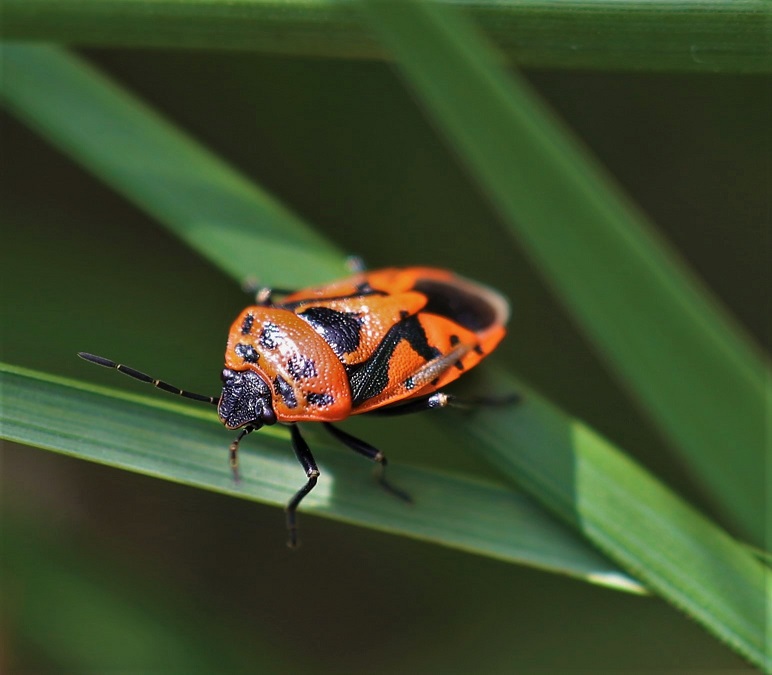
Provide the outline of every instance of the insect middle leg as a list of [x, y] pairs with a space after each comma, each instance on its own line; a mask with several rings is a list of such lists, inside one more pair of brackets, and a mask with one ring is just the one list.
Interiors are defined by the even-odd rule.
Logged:
[[520, 394], [511, 394], [498, 397], [481, 397], [461, 398], [442, 392], [434, 392], [428, 396], [410, 401], [406, 403], [399, 403], [369, 411], [363, 414], [375, 416], [398, 416], [447, 407], [452, 407], [467, 410], [471, 410], [481, 407], [491, 407], [515, 404], [521, 400]]
[[412, 503], [412, 499], [408, 494], [391, 484], [385, 477], [385, 472], [388, 461], [381, 451], [367, 443], [339, 429], [328, 422], [324, 422], [323, 426], [331, 435], [351, 449], [377, 463], [377, 479], [380, 485], [390, 493], [407, 502]]
[[320, 472], [308, 445], [302, 436], [296, 424], [291, 424], [290, 427], [292, 444], [297, 458], [305, 470], [307, 478], [306, 484], [294, 495], [285, 508], [288, 533], [288, 547], [295, 548], [298, 544], [297, 535], [296, 512], [300, 503], [311, 490], [316, 486]]

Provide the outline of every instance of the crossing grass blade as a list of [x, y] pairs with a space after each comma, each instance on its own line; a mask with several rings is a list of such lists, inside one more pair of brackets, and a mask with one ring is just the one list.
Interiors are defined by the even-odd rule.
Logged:
[[[652, 230], [516, 75], [506, 74], [483, 39], [456, 13], [434, 5], [407, 2], [361, 4], [428, 112], [502, 216], [511, 234], [526, 250], [618, 376], [680, 452], [739, 530], [760, 546], [764, 543], [765, 365], [752, 345]], [[770, 570], [740, 545], [585, 428], [564, 425], [538, 403], [531, 411], [540, 428], [554, 434], [550, 452], [538, 454], [527, 423], [513, 425], [496, 418], [467, 430], [485, 455], [579, 528], [614, 559], [758, 665], [771, 668], [765, 649]]]
[[585, 332], [607, 364], [701, 480], [720, 509], [731, 519], [739, 534], [758, 546], [765, 545], [764, 508], [765, 421], [768, 411], [765, 390], [766, 364], [755, 347], [639, 212], [621, 196], [606, 175], [531, 92], [524, 80], [501, 69], [485, 42], [457, 15], [428, 4], [373, 2], [365, 5], [431, 117], [501, 214], [511, 236], [529, 253], [558, 297]]

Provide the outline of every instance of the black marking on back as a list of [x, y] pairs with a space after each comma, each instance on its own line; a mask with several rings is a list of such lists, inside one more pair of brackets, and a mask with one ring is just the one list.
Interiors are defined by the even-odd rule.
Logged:
[[414, 389], [415, 385], [414, 380], [412, 376], [410, 376], [404, 381], [404, 385], [407, 390], [411, 390]]
[[427, 304], [421, 311], [445, 317], [472, 331], [481, 331], [494, 324], [497, 316], [495, 308], [482, 297], [452, 284], [430, 279], [421, 279], [415, 285], [414, 290], [423, 293], [427, 298]]
[[454, 347], [459, 344], [460, 340], [459, 336], [454, 334], [450, 336], [449, 340], [451, 347]]
[[281, 397], [288, 408], [294, 409], [297, 405], [297, 400], [294, 391], [289, 383], [280, 376], [277, 375], [274, 379], [273, 383], [275, 392]]
[[457, 369], [463, 371], [465, 367], [464, 366], [461, 360], [457, 360], [454, 365]]
[[485, 353], [480, 345], [476, 345], [473, 349], [473, 351], [477, 354], [482, 356]]
[[388, 386], [389, 364], [394, 352], [401, 341], [406, 340], [414, 351], [428, 362], [442, 355], [440, 350], [429, 344], [424, 330], [416, 316], [410, 316], [396, 324], [388, 331], [381, 342], [368, 359], [360, 364], [347, 367], [352, 394], [352, 403], [354, 407], [379, 394]]
[[309, 379], [317, 376], [318, 372], [314, 361], [300, 354], [295, 354], [290, 357], [287, 366], [287, 370], [294, 380]]
[[317, 407], [325, 407], [331, 405], [334, 401], [334, 397], [327, 393], [321, 393], [311, 392], [306, 395], [306, 400], [308, 404]]
[[257, 363], [259, 355], [251, 344], [238, 343], [235, 348], [235, 354], [247, 363]]
[[248, 335], [251, 331], [254, 321], [254, 317], [252, 314], [248, 314], [244, 319], [241, 326], [241, 335]]
[[361, 315], [357, 313], [336, 311], [326, 307], [310, 307], [298, 315], [309, 323], [324, 339], [332, 348], [339, 357], [357, 350], [360, 343], [362, 320]]
[[259, 339], [261, 346], [267, 349], [275, 349], [280, 345], [283, 340], [283, 334], [281, 328], [277, 325], [271, 322], [264, 323]]

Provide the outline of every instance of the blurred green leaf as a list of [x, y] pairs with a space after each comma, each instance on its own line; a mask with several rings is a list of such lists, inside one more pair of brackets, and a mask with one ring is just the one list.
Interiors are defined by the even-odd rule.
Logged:
[[[119, 394], [0, 364], [3, 403], [0, 421], [3, 438], [96, 462], [221, 493], [283, 507], [304, 481], [304, 474], [293, 455], [288, 433], [282, 429], [265, 429], [243, 442], [240, 457], [241, 483], [235, 484], [226, 455], [231, 436], [218, 424], [213, 410], [201, 410], [172, 403]], [[328, 439], [309, 438], [323, 475], [318, 486], [302, 503], [301, 529], [308, 523], [303, 514], [314, 514], [408, 536], [507, 561], [523, 563], [627, 591], [644, 592], [637, 582], [612, 567], [604, 558], [528, 498], [502, 486], [422, 469], [394, 466], [391, 479], [415, 498], [411, 506], [378, 489], [367, 462], [340, 448], [331, 450]], [[283, 517], [277, 516], [275, 538], [285, 537]]]
[[535, 260], [554, 290], [616, 374], [708, 488], [710, 494], [743, 535], [757, 545], [764, 546], [765, 363], [742, 332], [642, 217], [610, 184], [610, 180], [536, 98], [522, 79], [501, 70], [485, 42], [455, 14], [426, 4], [374, 2], [365, 5], [430, 114], [504, 218], [510, 232]]
[[[675, 0], [609, 2], [605, 0], [571, 0], [500, 2], [488, 1], [451, 3], [466, 8], [507, 58], [520, 66], [580, 69], [718, 72], [772, 72], [772, 54], [769, 49], [769, 5], [763, 0], [703, 0], [698, 2]], [[351, 4], [343, 0], [308, 2], [271, 0], [242, 0], [235, 2], [209, 0], [4, 0], [0, 36], [12, 39], [53, 41], [73, 45], [196, 48], [260, 50], [274, 53], [363, 58], [383, 58], [382, 50]]]
[[[198, 673], [286, 672], [286, 656], [280, 658], [261, 636], [249, 636], [250, 648], [259, 642], [261, 647], [247, 653], [230, 619], [220, 616], [215, 623], [199, 607], [165, 587], [161, 589], [140, 581], [130, 562], [110, 559], [72, 531], [62, 531], [59, 527], [42, 530], [37, 521], [11, 515], [4, 509], [0, 525], [3, 554], [0, 558], [0, 589], [3, 599], [3, 621], [15, 641], [34, 651], [36, 658], [58, 665], [62, 672], [112, 672], [119, 666], [122, 671]], [[18, 655], [10, 654], [9, 672], [17, 672], [13, 659]]]
[[303, 225], [301, 221], [266, 193], [136, 98], [78, 58], [54, 47], [4, 44], [2, 48], [3, 73], [0, 94], [9, 108], [29, 125], [132, 202], [152, 215], [194, 249], [205, 252], [214, 263], [241, 281], [249, 269], [253, 275], [255, 259], [270, 261], [271, 284], [286, 287], [319, 282], [341, 273], [342, 257], [328, 242]]

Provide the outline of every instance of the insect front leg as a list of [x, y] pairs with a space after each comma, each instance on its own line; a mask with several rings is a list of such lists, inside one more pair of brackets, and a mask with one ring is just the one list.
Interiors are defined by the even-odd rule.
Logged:
[[385, 477], [385, 472], [388, 461], [381, 451], [367, 443], [339, 429], [328, 422], [324, 422], [323, 426], [331, 435], [351, 449], [377, 463], [378, 470], [377, 479], [380, 485], [390, 493], [407, 502], [412, 503], [412, 499], [408, 494], [391, 484]]
[[248, 426], [241, 431], [237, 437], [231, 444], [229, 448], [230, 464], [233, 474], [234, 480], [237, 484], [240, 480], [238, 465], [238, 451], [240, 442], [243, 438], [254, 430], [254, 427]]
[[306, 472], [307, 480], [306, 484], [295, 494], [286, 507], [286, 516], [289, 539], [287, 545], [291, 548], [296, 548], [298, 544], [297, 536], [296, 513], [299, 504], [312, 489], [316, 486], [320, 473], [309, 447], [295, 423], [290, 426], [292, 443], [296, 456]]

